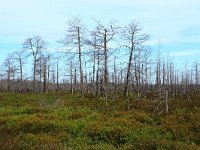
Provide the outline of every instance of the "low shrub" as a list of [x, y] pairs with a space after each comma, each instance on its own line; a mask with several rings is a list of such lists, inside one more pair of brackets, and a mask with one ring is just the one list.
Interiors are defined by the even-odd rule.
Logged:
[[[185, 101], [169, 101], [170, 113], [154, 117], [152, 109], [152, 101], [131, 99], [130, 102], [132, 106], [130, 110], [127, 110], [127, 101], [110, 99], [106, 108], [105, 105], [105, 100], [80, 99], [75, 96], [57, 93], [37, 94], [0, 94], [0, 149], [20, 149], [24, 150], [28, 149], [32, 150], [37, 149], [47, 150], [54, 149], [79, 149], [84, 150], [121, 149], [121, 150], [128, 149], [155, 149], [159, 150], [163, 149], [176, 150], [182, 149], [193, 150], [199, 149], [200, 145], [200, 110], [194, 101], [187, 102]], [[47, 106], [38, 105], [38, 100], [45, 100], [44, 105]], [[190, 103], [188, 108], [186, 103]]]
[[153, 123], [153, 119], [150, 115], [143, 111], [137, 111], [139, 110], [135, 111], [133, 109], [132, 113], [132, 117], [137, 121], [143, 123], [149, 124]]
[[84, 134], [91, 138], [93, 141], [104, 141], [105, 139], [105, 135], [103, 134], [101, 126], [95, 123], [94, 124], [90, 124], [85, 127], [84, 130]]
[[85, 115], [80, 112], [72, 112], [68, 117], [69, 121], [70, 119], [73, 120], [80, 119], [81, 118], [85, 116]]
[[86, 124], [85, 120], [76, 120], [70, 124], [68, 131], [73, 137], [76, 137], [82, 134], [83, 134], [83, 130]]
[[45, 120], [42, 118], [40, 118], [34, 115], [35, 116], [24, 117], [26, 118], [21, 119], [21, 121], [17, 123], [16, 127], [17, 127], [19, 132], [30, 133], [56, 133], [61, 131], [67, 128], [68, 128], [67, 124], [62, 125], [61, 123], [52, 121], [53, 120]]
[[107, 131], [106, 129], [105, 134], [107, 138], [107, 142], [110, 143], [111, 143], [117, 147], [121, 145], [126, 143], [128, 138], [127, 137], [129, 136], [128, 132], [123, 129], [120, 127], [114, 127], [110, 128], [107, 128]]

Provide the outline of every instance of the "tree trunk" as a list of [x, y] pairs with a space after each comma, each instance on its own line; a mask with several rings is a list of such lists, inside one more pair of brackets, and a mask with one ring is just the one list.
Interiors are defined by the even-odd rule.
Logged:
[[23, 88], [22, 90], [23, 82], [23, 70], [22, 63], [22, 59], [21, 58], [19, 59], [20, 63], [20, 91], [22, 94]]
[[34, 70], [33, 75], [33, 87], [32, 92], [35, 93], [36, 79], [36, 57], [34, 57], [34, 67], [33, 72]]
[[60, 91], [59, 90], [59, 64], [58, 61], [56, 67], [57, 71], [56, 84], [56, 92]]
[[43, 68], [44, 66], [43, 75], [44, 75], [43, 80], [43, 92], [47, 92], [47, 88], [46, 79], [46, 60], [45, 59], [44, 64]]
[[[123, 94], [126, 99], [128, 96], [128, 87], [130, 79], [131, 68], [132, 64], [132, 58], [133, 56], [134, 44], [132, 40], [132, 45], [130, 53], [128, 66], [127, 70], [126, 81], [125, 79], [124, 93]], [[132, 35], [132, 39], [133, 41], [133, 37]]]
[[80, 29], [78, 26], [78, 47], [79, 61], [80, 76], [80, 83], [81, 97], [82, 99], [84, 96], [84, 90], [83, 81], [83, 77], [82, 62], [82, 56], [80, 55], [82, 55], [81, 51], [81, 47], [80, 34]]

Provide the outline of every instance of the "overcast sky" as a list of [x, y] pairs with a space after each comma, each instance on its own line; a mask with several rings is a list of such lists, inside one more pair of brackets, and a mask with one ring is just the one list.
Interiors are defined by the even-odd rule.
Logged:
[[120, 25], [126, 25], [132, 20], [138, 21], [145, 31], [151, 35], [151, 39], [149, 43], [153, 48], [159, 43], [164, 52], [169, 51], [170, 55], [175, 57], [180, 60], [188, 59], [190, 61], [200, 57], [200, 0], [0, 0], [0, 53], [1, 51], [0, 59], [3, 60], [6, 55], [12, 51], [20, 49], [22, 44], [25, 39], [34, 35], [40, 35], [48, 42], [50, 46], [58, 40], [64, 37], [67, 25], [67, 20], [75, 16], [79, 16], [89, 27], [94, 18], [101, 20], [102, 22], [106, 22], [112, 19], [118, 20]]

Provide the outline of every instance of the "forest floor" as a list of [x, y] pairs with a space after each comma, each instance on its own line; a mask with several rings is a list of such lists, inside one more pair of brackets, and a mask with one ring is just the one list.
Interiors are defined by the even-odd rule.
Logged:
[[165, 114], [157, 115], [153, 113], [154, 105], [151, 100], [142, 100], [130, 99], [131, 109], [127, 110], [127, 100], [109, 100], [107, 108], [105, 105], [105, 101], [102, 99], [98, 99], [88, 98], [80, 99], [76, 96], [61, 93], [41, 94], [24, 94], [0, 93], [0, 149], [5, 150], [9, 149], [20, 150], [34, 149], [45, 150], [58, 150], [67, 149], [74, 150], [78, 149], [82, 150], [86, 149], [97, 150], [113, 150], [117, 149], [126, 150], [142, 149], [147, 150], [156, 149], [160, 150], [165, 149], [190, 150], [196, 150], [200, 149], [200, 100], [193, 101], [181, 100], [173, 100], [169, 101], [169, 114]]

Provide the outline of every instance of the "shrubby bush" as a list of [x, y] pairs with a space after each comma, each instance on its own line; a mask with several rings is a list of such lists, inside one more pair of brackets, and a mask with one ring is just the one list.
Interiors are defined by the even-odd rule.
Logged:
[[[109, 106], [105, 108], [105, 104], [104, 100], [100, 100], [99, 102], [87, 99], [85, 100], [78, 100], [76, 97], [60, 94], [50, 99], [51, 95], [46, 94], [44, 95], [28, 95], [12, 95], [8, 94], [4, 94], [5, 100], [1, 96], [0, 107], [0, 149], [41, 149], [45, 150], [56, 149], [84, 149], [88, 150], [115, 149], [146, 149], [151, 150], [155, 149], [159, 150], [166, 149], [173, 149], [177, 150], [181, 149], [194, 150], [200, 148], [200, 109], [190, 104], [190, 107], [185, 107], [185, 104], [178, 103], [177, 107], [172, 110], [166, 115], [156, 116], [152, 113], [150, 108], [147, 108], [151, 101], [136, 101], [135, 99], [130, 101], [131, 103], [136, 102], [131, 110], [127, 110], [127, 106], [126, 101], [119, 103], [113, 100], [108, 101]], [[38, 98], [47, 101], [48, 107], [43, 107], [38, 102]], [[59, 99], [62, 99], [62, 104], [55, 102]], [[176, 101], [172, 103], [176, 106]], [[20, 98], [21, 100], [14, 100]]]

